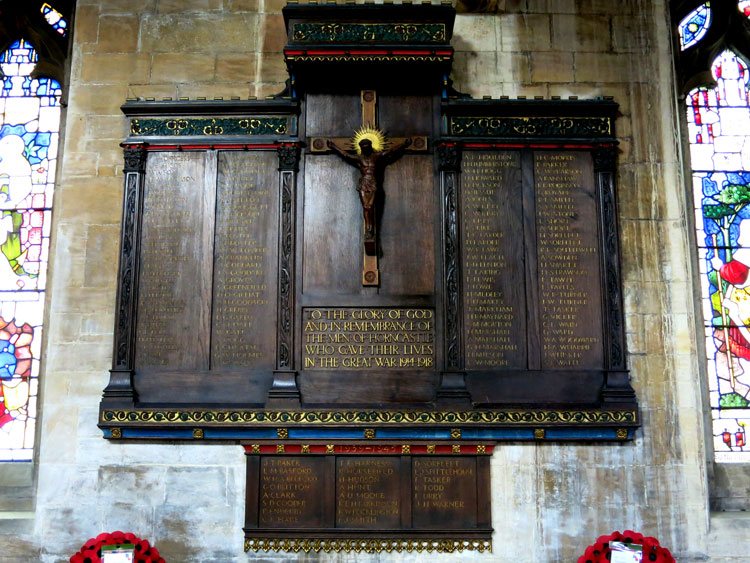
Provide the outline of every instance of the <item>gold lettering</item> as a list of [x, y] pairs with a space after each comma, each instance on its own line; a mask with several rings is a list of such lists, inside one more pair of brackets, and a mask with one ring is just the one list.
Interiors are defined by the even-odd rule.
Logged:
[[315, 369], [341, 368], [346, 369], [397, 369], [404, 368], [425, 369], [433, 367], [435, 348], [434, 310], [430, 309], [412, 308], [348, 308], [324, 309], [313, 308], [303, 310], [303, 363], [306, 368]]

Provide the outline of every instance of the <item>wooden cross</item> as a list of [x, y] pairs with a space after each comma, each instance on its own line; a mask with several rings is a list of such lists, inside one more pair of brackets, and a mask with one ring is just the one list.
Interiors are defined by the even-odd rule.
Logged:
[[[378, 259], [376, 245], [376, 228], [374, 220], [375, 213], [374, 209], [366, 208], [361, 188], [363, 180], [360, 180], [360, 186], [358, 190], [362, 199], [365, 222], [364, 228], [365, 234], [363, 253], [363, 261], [362, 282], [363, 286], [375, 286], [379, 285]], [[310, 144], [312, 153], [319, 153], [337, 152], [351, 164], [358, 165], [357, 158], [349, 154], [352, 150], [350, 137], [338, 138], [313, 137]], [[362, 127], [377, 128], [376, 121], [376, 108], [377, 98], [375, 90], [362, 90], [361, 95], [362, 117]], [[403, 150], [421, 151], [427, 148], [427, 137], [409, 137], [407, 138], [393, 138], [388, 140], [397, 147], [403, 146]], [[367, 217], [369, 212], [372, 218]], [[368, 230], [368, 221], [371, 223]]]

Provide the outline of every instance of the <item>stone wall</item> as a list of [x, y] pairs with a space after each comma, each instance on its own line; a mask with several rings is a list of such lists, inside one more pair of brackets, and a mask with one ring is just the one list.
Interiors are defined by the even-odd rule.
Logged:
[[[684, 561], [703, 560], [720, 540], [708, 534], [707, 461], [695, 311], [689, 211], [676, 126], [679, 120], [672, 81], [670, 26], [663, 0], [499, 0], [490, 3], [498, 12], [458, 15], [453, 43], [457, 51], [453, 77], [457, 89], [476, 96], [613, 97], [622, 107], [616, 126], [620, 143], [619, 198], [629, 365], [642, 408], [643, 426], [634, 442], [608, 445], [500, 444], [492, 460], [494, 554], [461, 556], [491, 561], [572, 561], [600, 534], [629, 527], [657, 537]], [[0, 561], [67, 560], [88, 537], [117, 529], [131, 531], [156, 543], [168, 561], [243, 561], [244, 459], [239, 445], [109, 444], [96, 427], [98, 403], [110, 369], [122, 184], [121, 143], [128, 124], [118, 108], [127, 97], [260, 97], [281, 91], [286, 74], [281, 53], [285, 39], [280, 0], [78, 0], [64, 141], [55, 210], [35, 513], [32, 519], [0, 521]], [[420, 554], [359, 556], [356, 560], [423, 560]], [[735, 542], [750, 542], [748, 528], [730, 520], [723, 528], [739, 535]], [[713, 561], [740, 561], [746, 554], [728, 549]], [[354, 560], [354, 555], [323, 555], [322, 560]], [[288, 560], [287, 556], [268, 554], [263, 561]], [[432, 556], [433, 560], [450, 561], [456, 556]]]

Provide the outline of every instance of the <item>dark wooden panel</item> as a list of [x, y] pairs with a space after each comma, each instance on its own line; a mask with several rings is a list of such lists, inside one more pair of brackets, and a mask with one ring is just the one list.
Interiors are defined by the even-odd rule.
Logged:
[[143, 207], [136, 351], [136, 369], [151, 366], [188, 369], [209, 369], [209, 334], [215, 193], [216, 153], [194, 152], [190, 153], [150, 153], [148, 158]]
[[522, 369], [527, 368], [524, 263], [523, 218], [520, 153], [516, 151], [466, 151], [462, 158], [461, 191], [465, 347], [466, 369]]
[[472, 458], [464, 458], [441, 456], [433, 457], [414, 457], [412, 466], [413, 488], [413, 502], [412, 511], [414, 528], [444, 528], [448, 522], [453, 528], [473, 528], [477, 526], [477, 481], [476, 460]]
[[539, 313], [541, 321], [542, 369], [594, 369], [603, 367], [602, 316], [600, 269], [600, 247], [598, 231], [598, 213], [591, 156], [589, 152], [571, 151], [539, 151], [534, 154], [539, 291], [540, 298]]
[[211, 368], [240, 367], [258, 369], [275, 367], [275, 333], [265, 329], [267, 321], [275, 316], [278, 208], [278, 174], [276, 170], [278, 159], [275, 152], [223, 152], [219, 153], [217, 192], [211, 351]]
[[259, 524], [260, 528], [314, 528], [333, 524], [324, 520], [324, 511], [321, 496], [321, 486], [325, 481], [325, 458], [297, 456], [282, 457], [264, 456], [260, 464]]
[[477, 471], [477, 526], [480, 527], [490, 528], [492, 523], [491, 506], [490, 502], [483, 502], [483, 499], [488, 499], [492, 498], [491, 483], [491, 465], [489, 456], [476, 457]]
[[433, 114], [433, 96], [395, 96], [378, 94], [378, 121], [381, 129], [387, 132], [389, 137], [429, 136], [432, 132]]
[[319, 370], [301, 371], [297, 379], [305, 405], [356, 406], [361, 407], [428, 403], [434, 400], [438, 376], [435, 371], [403, 370], [388, 370], [375, 373], [369, 370], [335, 372]]
[[380, 267], [380, 293], [394, 295], [434, 295], [435, 241], [434, 223], [439, 221], [435, 206], [432, 156], [426, 155], [407, 155], [385, 168], [382, 190], [382, 212], [378, 227], [381, 248]]
[[538, 312], [539, 296], [537, 242], [536, 215], [536, 196], [534, 182], [534, 174], [533, 155], [531, 151], [521, 152], [523, 195], [523, 235], [527, 252], [525, 258], [526, 299], [527, 309], [527, 346], [528, 368], [534, 370], [541, 370], [541, 323]]
[[259, 504], [259, 497], [260, 489], [259, 485], [260, 467], [260, 456], [248, 456], [246, 466], [246, 480], [245, 503], [246, 508], [245, 513], [245, 528], [258, 528]]
[[197, 371], [171, 371], [164, 369], [145, 369], [135, 374], [134, 384], [139, 396], [141, 404], [205, 404], [208, 397], [216, 406], [225, 407], [236, 405], [251, 406], [263, 406], [271, 383], [272, 373], [268, 370], [248, 372], [248, 370], [235, 368], [231, 370]]
[[306, 96], [306, 135], [310, 137], [350, 137], [354, 131], [362, 126], [362, 115], [359, 90], [354, 90], [351, 95], [332, 94], [318, 95], [310, 94]]
[[601, 371], [577, 371], [573, 374], [568, 370], [562, 371], [516, 370], [504, 372], [474, 372], [467, 379], [467, 385], [471, 392], [472, 399], [478, 406], [503, 405], [504, 407], [528, 405], [580, 405], [593, 406], [597, 404], [600, 398], [600, 391], [606, 380], [605, 373]]
[[399, 457], [364, 457], [356, 456], [346, 457], [342, 456], [337, 458], [336, 473], [336, 526], [340, 528], [391, 529], [400, 527], [400, 483], [398, 478], [400, 463]]
[[307, 155], [305, 169], [304, 197], [303, 258], [303, 292], [334, 293], [361, 293], [361, 287], [363, 222], [361, 206], [356, 188], [359, 171], [344, 162], [336, 155]]
[[411, 527], [412, 523], [412, 497], [411, 493], [412, 487], [412, 455], [402, 455], [399, 460], [399, 468], [398, 479], [400, 488], [400, 492], [402, 500], [401, 505], [401, 518], [400, 527], [405, 528]]

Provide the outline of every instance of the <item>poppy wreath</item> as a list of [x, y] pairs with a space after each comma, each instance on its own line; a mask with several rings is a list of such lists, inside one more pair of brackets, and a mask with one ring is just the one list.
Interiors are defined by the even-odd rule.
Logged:
[[643, 545], [642, 563], [675, 563], [675, 560], [668, 549], [660, 546], [658, 540], [652, 537], [645, 537], [641, 534], [627, 529], [624, 533], [617, 531], [609, 535], [600, 536], [594, 544], [586, 548], [584, 555], [578, 558], [577, 563], [609, 563], [611, 555], [610, 541]]
[[105, 545], [111, 545], [120, 546], [124, 544], [133, 544], [135, 548], [134, 555], [134, 563], [165, 563], [165, 561], [159, 554], [158, 550], [154, 547], [150, 545], [148, 541], [138, 538], [131, 533], [124, 533], [120, 531], [116, 531], [112, 533], [102, 533], [95, 537], [88, 540], [75, 555], [70, 558], [70, 563], [101, 563], [101, 558], [102, 554], [101, 547]]

